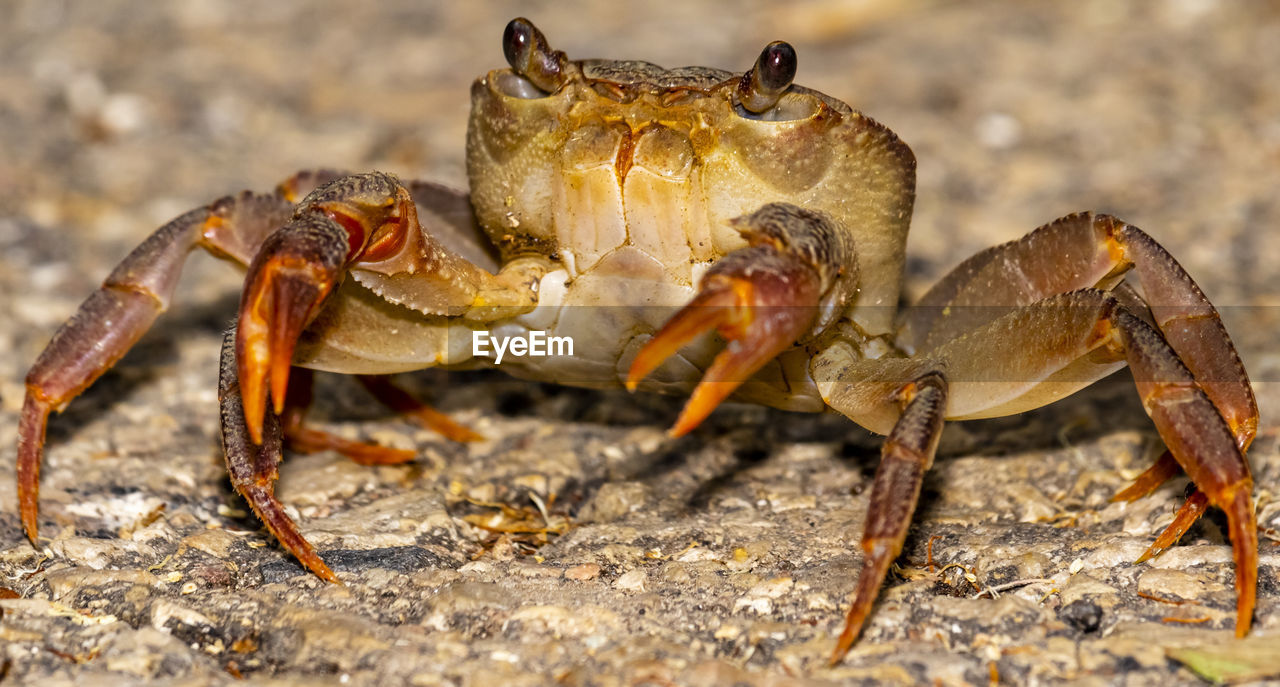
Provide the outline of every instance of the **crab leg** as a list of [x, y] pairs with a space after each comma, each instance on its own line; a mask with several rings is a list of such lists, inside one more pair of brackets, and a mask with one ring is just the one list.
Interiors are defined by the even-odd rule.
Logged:
[[1191, 478], [1197, 488], [1169, 528], [1143, 558], [1149, 557], [1155, 549], [1170, 545], [1170, 532], [1174, 541], [1204, 510], [1203, 501], [1222, 509], [1227, 516], [1236, 567], [1237, 610], [1236, 635], [1241, 638], [1249, 632], [1255, 600], [1257, 575], [1257, 536], [1255, 514], [1251, 497], [1253, 484], [1239, 435], [1213, 404], [1208, 390], [1201, 384], [1160, 334], [1132, 314], [1122, 310], [1111, 318], [1112, 342], [1123, 347], [1145, 408], [1173, 456]]
[[1016, 240], [980, 252], [957, 266], [903, 315], [899, 344], [911, 350], [927, 351], [1016, 309], [1054, 295], [1085, 288], [1112, 289], [1130, 269], [1139, 276], [1147, 305], [1160, 332], [1185, 363], [1239, 439], [1241, 447], [1246, 449], [1257, 429], [1258, 410], [1246, 373], [1216, 310], [1182, 267], [1150, 235], [1111, 216], [1082, 213], [1063, 217]]
[[395, 384], [387, 375], [359, 375], [357, 379], [378, 401], [388, 408], [415, 421], [421, 426], [434, 431], [453, 441], [464, 442], [482, 441], [484, 437], [470, 428], [458, 423], [415, 397]]
[[[292, 212], [292, 206], [281, 192], [266, 194], [244, 193], [224, 198], [180, 216], [161, 227], [120, 262], [100, 288], [89, 297], [53, 337], [26, 376], [26, 394], [20, 422], [17, 452], [17, 480], [21, 519], [27, 536], [34, 544], [38, 531], [38, 479], [49, 412], [59, 411], [113, 365], [129, 350], [168, 306], [187, 255], [197, 246], [237, 261], [246, 261], [264, 237]], [[310, 175], [301, 175], [297, 179], [303, 181]]]
[[[957, 336], [911, 360], [862, 360], [838, 345], [822, 351], [810, 367], [827, 403], [857, 422], [881, 432], [885, 426], [882, 398], [893, 397], [893, 379], [915, 379], [922, 369], [940, 369], [949, 382], [946, 418], [955, 419], [1001, 415], [1068, 393], [1109, 372], [1122, 360], [1130, 365], [1143, 404], [1178, 464], [1187, 472], [1209, 503], [1226, 511], [1236, 566], [1237, 612], [1237, 635], [1247, 634], [1255, 601], [1257, 570], [1257, 534], [1251, 497], [1252, 483], [1248, 467], [1233, 430], [1172, 347], [1155, 328], [1127, 310], [1114, 296], [1093, 288], [1056, 295], [1012, 311], [961, 336]], [[859, 588], [880, 582], [859, 580]], [[870, 564], [863, 574], [879, 575]]]
[[844, 627], [831, 658], [833, 666], [845, 655], [857, 637], [886, 577], [890, 564], [901, 553], [920, 492], [924, 474], [932, 464], [942, 429], [947, 402], [947, 383], [941, 373], [930, 372], [898, 389], [894, 399], [902, 405], [902, 414], [884, 442], [869, 501], [861, 545], [865, 555], [865, 561]]
[[282, 457], [282, 429], [279, 416], [268, 412], [262, 419], [260, 441], [252, 441], [247, 430], [237, 375], [234, 330], [228, 330], [224, 337], [220, 359], [219, 394], [223, 448], [232, 484], [276, 539], [308, 569], [321, 578], [336, 583], [338, 579], [303, 536], [274, 495], [275, 483], [278, 477], [277, 467]]
[[[20, 515], [26, 534], [34, 544], [37, 534], [39, 472], [49, 413], [60, 410], [122, 357], [169, 305], [186, 257], [196, 246], [241, 265], [249, 265], [270, 235], [288, 222], [295, 211], [294, 203], [318, 187], [329, 189], [329, 195], [320, 194], [309, 215], [323, 214], [334, 194], [351, 185], [351, 177], [334, 171], [301, 171], [267, 194], [245, 192], [224, 198], [184, 214], [161, 227], [135, 249], [112, 272], [100, 290], [91, 295], [56, 333], [30, 370], [26, 380], [26, 396], [20, 420], [16, 466]], [[470, 213], [465, 196], [433, 184], [410, 182], [409, 187], [441, 221], [440, 232], [469, 259], [488, 265], [488, 258], [463, 227], [470, 221], [456, 221], [459, 213]], [[431, 239], [418, 240], [406, 232], [387, 231], [367, 237], [364, 247], [365, 259], [383, 257], [384, 263], [367, 263], [368, 268], [394, 274], [397, 268], [417, 269], [428, 260], [407, 258], [397, 253], [396, 246], [439, 248]], [[310, 270], [304, 251], [286, 248], [283, 253], [299, 259], [289, 266], [277, 261], [268, 269], [296, 274]], [[304, 292], [315, 285], [284, 279], [271, 283], [272, 301], [278, 290], [288, 299], [290, 290]], [[465, 278], [465, 267], [445, 271], [446, 278]], [[447, 256], [436, 260], [449, 266], [466, 259]], [[289, 325], [289, 307], [274, 315]], [[476, 285], [489, 286], [494, 277], [475, 279]], [[415, 207], [400, 215], [416, 219]]]
[[285, 442], [289, 449], [302, 453], [312, 453], [327, 450], [333, 450], [361, 465], [392, 465], [412, 461], [417, 455], [416, 451], [391, 448], [352, 440], [306, 426], [304, 420], [312, 399], [314, 372], [306, 368], [294, 368], [289, 381], [284, 412], [280, 416], [281, 431]]
[[663, 325], [657, 334], [638, 352], [629, 369], [626, 387], [633, 391], [643, 378], [695, 337], [714, 329], [731, 342], [709, 366], [669, 434], [681, 437], [699, 425], [713, 409], [761, 367], [814, 329], [821, 315], [819, 306], [828, 298], [841, 300], [851, 294], [856, 281], [856, 264], [846, 236], [825, 217], [790, 205], [772, 204], [732, 221], [750, 245], [724, 256], [707, 271], [693, 300]]
[[[415, 460], [417, 451], [391, 448], [374, 444], [350, 440], [334, 434], [306, 426], [305, 415], [312, 401], [314, 371], [301, 367], [294, 367], [289, 380], [285, 408], [281, 416], [282, 432], [286, 446], [293, 451], [305, 453], [333, 450], [362, 465], [395, 465]], [[480, 435], [420, 401], [393, 383], [388, 377], [380, 375], [358, 375], [359, 382], [380, 402], [392, 410], [454, 441], [474, 441], [482, 439]]]
[[[900, 345], [927, 351], [1012, 309], [1027, 305], [1054, 294], [1087, 287], [1111, 288], [1131, 269], [1139, 276], [1144, 294], [1142, 305], [1149, 310], [1153, 322], [1226, 421], [1242, 453], [1247, 449], [1257, 431], [1258, 409], [1247, 375], [1217, 312], [1185, 270], [1148, 234], [1111, 216], [1083, 213], [1064, 217], [1014, 241], [988, 249], [968, 259], [936, 284], [904, 318]], [[1175, 542], [1205, 509], [1205, 500], [1193, 493], [1170, 526], [1142, 559]], [[1137, 499], [1177, 473], [1176, 462], [1163, 457], [1132, 486], [1117, 495], [1117, 499]]]
[[1165, 482], [1181, 473], [1181, 468], [1172, 454], [1166, 449], [1152, 466], [1139, 475], [1132, 484], [1111, 497], [1112, 502], [1124, 501], [1131, 502], [1151, 494]]

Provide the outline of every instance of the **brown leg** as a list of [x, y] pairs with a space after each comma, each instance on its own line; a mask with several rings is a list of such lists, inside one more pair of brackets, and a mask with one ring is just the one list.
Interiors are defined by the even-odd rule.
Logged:
[[390, 409], [413, 420], [423, 427], [430, 429], [453, 441], [464, 442], [480, 441], [484, 439], [482, 435], [461, 424], [456, 422], [415, 397], [395, 384], [390, 377], [383, 375], [359, 375], [358, 380], [377, 400]]
[[865, 555], [864, 566], [860, 574], [853, 602], [831, 658], [833, 666], [842, 659], [857, 637], [886, 577], [890, 564], [901, 552], [918, 498], [924, 474], [931, 466], [942, 429], [947, 402], [947, 384], [941, 373], [927, 374], [901, 388], [896, 399], [903, 407], [902, 414], [882, 446], [882, 457], [873, 482], [861, 545]]
[[1171, 452], [1165, 450], [1153, 465], [1137, 477], [1132, 484], [1114, 495], [1110, 501], [1115, 502], [1122, 501], [1131, 502], [1151, 494], [1166, 481], [1183, 472]]
[[1141, 281], [1145, 300], [1161, 334], [1188, 369], [1227, 423], [1241, 451], [1247, 449], [1257, 432], [1258, 414], [1256, 400], [1243, 365], [1216, 310], [1184, 269], [1152, 238], [1140, 230], [1113, 217], [1103, 215], [1096, 218], [1096, 222], [1107, 231], [1111, 243], [1122, 251], [1125, 260], [1131, 262]]
[[902, 315], [898, 344], [912, 351], [930, 351], [958, 336], [983, 326], [1012, 311], [1055, 295], [1086, 288], [1109, 289], [1116, 286], [1130, 269], [1140, 277], [1145, 302], [1158, 328], [1225, 419], [1243, 450], [1256, 434], [1258, 411], [1247, 375], [1216, 310], [1184, 269], [1150, 235], [1111, 216], [1082, 213], [1063, 217], [1016, 240], [982, 251], [959, 265]]
[[[1184, 522], [1204, 510], [1194, 502], [1203, 499], [1224, 511], [1227, 515], [1236, 566], [1237, 611], [1236, 634], [1241, 637], [1248, 633], [1255, 601], [1257, 574], [1257, 536], [1255, 515], [1251, 497], [1253, 485], [1247, 461], [1244, 456], [1240, 431], [1243, 424], [1231, 426], [1211, 400], [1209, 394], [1162, 336], [1143, 321], [1123, 309], [1111, 315], [1112, 334], [1110, 344], [1123, 350], [1133, 373], [1143, 404], [1171, 453], [1203, 494], [1193, 493], [1179, 515]], [[1188, 528], [1177, 519], [1168, 532]]]
[[219, 393], [223, 448], [232, 484], [276, 539], [308, 569], [321, 578], [337, 584], [338, 579], [303, 536], [274, 495], [275, 484], [278, 477], [277, 466], [281, 459], [282, 435], [280, 417], [268, 412], [263, 418], [261, 441], [257, 443], [250, 440], [245, 421], [237, 377], [235, 358], [235, 334], [230, 329], [224, 337], [220, 362]]
[[333, 434], [305, 426], [305, 416], [312, 400], [314, 371], [304, 368], [294, 368], [290, 377], [284, 412], [281, 416], [282, 433], [288, 448], [301, 453], [310, 453], [333, 450], [362, 465], [390, 465], [408, 463], [417, 457], [416, 451], [390, 448], [368, 443], [349, 440]]
[[1153, 543], [1135, 562], [1141, 563], [1159, 554], [1168, 548], [1176, 544], [1183, 534], [1202, 516], [1209, 506], [1209, 501], [1204, 492], [1195, 489], [1175, 515], [1174, 519], [1165, 531], [1161, 533]]
[[[1141, 230], [1111, 216], [1083, 213], [1064, 217], [1021, 238], [972, 256], [945, 277], [912, 309], [903, 315], [901, 345], [925, 351], [995, 319], [1009, 310], [1036, 302], [1053, 294], [1087, 287], [1112, 288], [1130, 268], [1138, 274], [1144, 294], [1143, 303], [1157, 328], [1228, 425], [1242, 453], [1257, 432], [1258, 410], [1248, 377], [1217, 312], [1194, 281], [1163, 247]], [[1162, 480], [1177, 474], [1169, 460], [1162, 459], [1117, 499], [1154, 489]], [[1204, 508], [1193, 493], [1160, 541], [1176, 541]]]
[[[1247, 633], [1255, 602], [1257, 571], [1257, 540], [1248, 467], [1234, 433], [1191, 372], [1156, 329], [1128, 311], [1110, 294], [1092, 288], [1051, 297], [1031, 306], [1020, 308], [927, 352], [922, 358], [902, 360], [864, 360], [836, 345], [819, 353], [810, 370], [829, 405], [873, 430], [882, 427], [886, 383], [914, 369], [940, 369], [948, 380], [946, 417], [990, 417], [989, 408], [1008, 413], [1025, 395], [1044, 400], [1035, 390], [1044, 384], [1080, 388], [1087, 380], [1076, 375], [1107, 373], [1117, 361], [1125, 360], [1132, 369], [1143, 404], [1177, 463], [1189, 474], [1203, 496], [1192, 496], [1191, 503], [1167, 535], [1185, 529], [1184, 521], [1193, 521], [1201, 498], [1227, 512], [1237, 574], [1237, 634]], [[889, 509], [899, 506], [873, 498], [872, 508]]]
[[281, 195], [261, 195], [246, 192], [189, 212], [163, 226], [131, 252], [55, 334], [26, 376], [26, 396], [20, 421], [17, 454], [17, 479], [21, 518], [28, 538], [34, 543], [37, 537], [38, 481], [48, 414], [64, 407], [121, 358], [151, 326], [158, 315], [167, 308], [187, 255], [197, 246], [234, 260], [245, 260], [273, 227], [286, 220], [293, 208]]

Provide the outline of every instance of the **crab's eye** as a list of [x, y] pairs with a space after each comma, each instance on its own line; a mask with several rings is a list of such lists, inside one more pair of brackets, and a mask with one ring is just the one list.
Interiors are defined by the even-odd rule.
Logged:
[[529, 21], [523, 18], [516, 18], [509, 22], [504, 31], [503, 40], [503, 46], [504, 56], [513, 69], [519, 71], [521, 65], [527, 62], [536, 29]]
[[562, 52], [551, 50], [544, 35], [526, 18], [517, 18], [508, 23], [503, 36], [503, 51], [506, 59], [515, 73], [545, 93], [555, 92], [564, 81], [563, 71], [565, 57]]
[[748, 112], [760, 115], [775, 107], [784, 93], [790, 88], [797, 69], [797, 59], [795, 49], [789, 44], [782, 41], [775, 41], [765, 47], [751, 70], [744, 74], [737, 87], [738, 103]]

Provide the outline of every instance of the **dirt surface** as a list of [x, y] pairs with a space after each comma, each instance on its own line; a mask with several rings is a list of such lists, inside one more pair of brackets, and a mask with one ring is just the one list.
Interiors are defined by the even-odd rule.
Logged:
[[[862, 639], [839, 667], [825, 664], [863, 557], [857, 547], [879, 440], [843, 419], [727, 406], [688, 439], [664, 438], [681, 401], [533, 385], [495, 373], [421, 374], [403, 380], [489, 440], [458, 445], [386, 415], [350, 379], [321, 378], [316, 419], [330, 429], [419, 451], [410, 466], [363, 468], [330, 454], [289, 457], [279, 491], [345, 584], [329, 586], [304, 571], [263, 533], [226, 482], [216, 435], [216, 362], [220, 332], [233, 314], [239, 274], [200, 255], [188, 267], [175, 307], [126, 359], [52, 422], [41, 488], [41, 550], [21, 536], [13, 488], [0, 489], [0, 586], [22, 597], [0, 601], [0, 683], [63, 684], [102, 680], [228, 685], [241, 676], [263, 684], [583, 685], [1070, 684], [1173, 685], [1198, 679], [1165, 650], [1232, 641], [1234, 573], [1219, 517], [1206, 517], [1174, 548], [1145, 565], [1132, 563], [1171, 519], [1184, 494], [1184, 478], [1129, 506], [1107, 500], [1156, 456], [1158, 441], [1125, 372], [1052, 407], [1020, 417], [948, 426], [905, 550]], [[787, 38], [800, 54], [799, 82], [840, 98], [895, 129], [917, 152], [920, 178], [907, 290], [915, 296], [966, 255], [1077, 209], [1110, 211], [1144, 228], [1171, 250], [1221, 308], [1260, 395], [1263, 428], [1251, 452], [1261, 527], [1279, 529], [1280, 307], [1280, 95], [1272, 72], [1280, 60], [1280, 11], [1275, 4], [1199, 1], [978, 4], [814, 1], [795, 3], [680, 2], [656, 9], [611, 2], [537, 3], [520, 8], [572, 57], [609, 56], [746, 69], [768, 39]], [[502, 62], [499, 37], [514, 8], [477, 3], [349, 2], [14, 2], [0, 33], [0, 485], [10, 484], [23, 374], [53, 331], [129, 249], [168, 217], [239, 188], [267, 189], [299, 168], [379, 169], [461, 185], [468, 82]], [[1273, 529], [1262, 539], [1255, 635], [1280, 642], [1280, 554]], [[507, 514], [537, 520], [538, 502], [574, 525], [562, 534], [497, 537], [483, 528]]]

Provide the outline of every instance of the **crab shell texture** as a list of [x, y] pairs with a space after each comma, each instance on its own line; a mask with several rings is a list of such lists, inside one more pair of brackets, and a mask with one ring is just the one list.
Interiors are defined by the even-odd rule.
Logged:
[[[915, 164], [911, 150], [888, 129], [824, 94], [793, 85], [763, 116], [746, 110], [734, 96], [741, 75], [700, 66], [668, 70], [646, 62], [588, 60], [565, 63], [560, 88], [548, 93], [510, 69], [495, 70], [473, 84], [467, 147], [471, 200], [480, 223], [506, 260], [532, 254], [557, 257], [559, 268], [541, 281], [540, 304], [561, 309], [555, 323], [541, 312], [533, 322], [577, 337], [576, 362], [600, 367], [599, 374], [569, 376], [619, 384], [635, 351], [690, 297], [709, 264], [747, 243], [730, 221], [772, 202], [784, 202], [827, 215], [857, 252], [857, 283], [831, 289], [823, 307], [833, 315], [846, 314], [870, 335], [890, 332], [902, 277], [905, 241], [912, 208]], [[774, 376], [783, 386], [773, 391], [749, 383], [738, 396], [771, 405], [807, 410], [823, 409], [808, 380], [806, 355], [782, 355], [776, 370], [766, 370], [758, 379]], [[649, 385], [677, 384], [668, 391], [687, 391], [715, 350], [708, 348], [703, 360], [667, 365]]]

